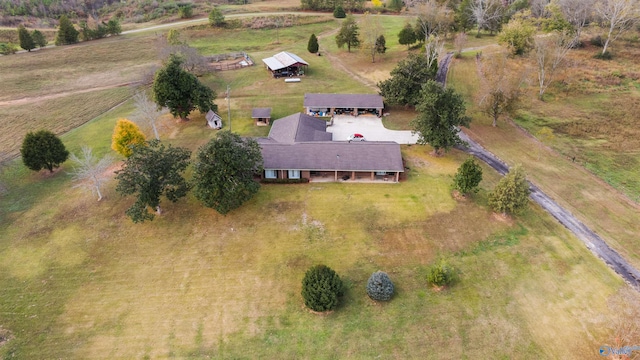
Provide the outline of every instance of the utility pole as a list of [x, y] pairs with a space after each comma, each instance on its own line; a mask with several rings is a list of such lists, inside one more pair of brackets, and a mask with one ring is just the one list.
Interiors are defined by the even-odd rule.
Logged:
[[228, 108], [228, 115], [229, 129], [230, 133], [232, 129], [231, 125], [230, 106], [230, 85], [227, 85], [227, 89], [226, 96]]

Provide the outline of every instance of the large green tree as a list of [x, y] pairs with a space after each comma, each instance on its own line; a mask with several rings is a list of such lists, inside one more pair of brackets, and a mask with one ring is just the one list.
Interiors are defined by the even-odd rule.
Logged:
[[307, 48], [310, 53], [317, 53], [319, 49], [319, 46], [317, 36], [316, 38], [315, 34], [311, 34], [310, 38], [309, 39]]
[[391, 77], [377, 84], [380, 89], [380, 95], [384, 97], [387, 104], [396, 105], [415, 106], [420, 98], [420, 91], [424, 83], [435, 78], [437, 71], [437, 63], [433, 63], [429, 66], [429, 61], [424, 55], [416, 54], [410, 54], [407, 58], [399, 62], [397, 66], [391, 72]]
[[186, 195], [189, 189], [189, 185], [182, 175], [189, 163], [190, 151], [186, 149], [172, 146], [165, 147], [159, 140], [150, 140], [146, 146], [135, 144], [133, 154], [124, 161], [124, 167], [116, 172], [115, 178], [118, 182], [116, 190], [123, 195], [135, 195], [137, 198], [135, 202], [125, 213], [136, 223], [154, 219], [154, 214], [149, 212], [148, 208], [155, 209], [157, 214], [161, 214], [160, 199], [163, 195], [171, 201], [175, 202]]
[[46, 46], [48, 42], [45, 37], [43, 33], [36, 29], [32, 32], [31, 36], [35, 44], [36, 45], [41, 48]]
[[189, 114], [192, 110], [197, 109], [203, 114], [211, 110], [217, 111], [217, 106], [212, 102], [216, 95], [214, 91], [201, 83], [196, 76], [184, 70], [181, 66], [182, 60], [179, 56], [171, 55], [167, 64], [156, 73], [152, 89], [155, 100], [159, 107], [167, 107], [172, 115], [186, 121]]
[[214, 209], [220, 213], [225, 214], [239, 207], [257, 193], [260, 187], [259, 183], [253, 179], [254, 175], [261, 172], [263, 161], [259, 145], [255, 140], [249, 138], [245, 139], [228, 131], [224, 131], [219, 133], [217, 138], [211, 140], [199, 149], [195, 165], [194, 178], [194, 195], [206, 206]]
[[469, 157], [463, 162], [454, 176], [453, 181], [453, 188], [464, 195], [469, 193], [478, 191], [478, 186], [482, 180], [482, 170], [479, 164], [471, 157]]
[[524, 170], [521, 165], [517, 165], [502, 178], [488, 197], [488, 205], [496, 212], [507, 214], [512, 214], [517, 213], [525, 209], [529, 202], [528, 198], [530, 192], [529, 187]]
[[55, 43], [57, 46], [62, 45], [73, 44], [78, 42], [79, 33], [71, 22], [66, 16], [67, 15], [62, 15], [59, 20], [59, 28], [56, 36]]
[[208, 17], [209, 21], [209, 24], [214, 27], [219, 27], [223, 26], [225, 22], [225, 18], [224, 15], [220, 9], [216, 6], [214, 6], [210, 12]]
[[353, 15], [348, 15], [343, 22], [341, 27], [336, 37], [336, 43], [339, 48], [342, 48], [346, 43], [349, 53], [352, 48], [356, 48], [360, 46], [359, 33], [359, 28]]
[[21, 48], [28, 51], [29, 52], [36, 47], [35, 41], [34, 40], [28, 30], [22, 25], [20, 25], [17, 30], [19, 39], [20, 45]]
[[408, 48], [413, 44], [417, 42], [417, 40], [415, 32], [412, 25], [408, 23], [406, 23], [403, 29], [399, 32], [398, 36], [398, 40], [399, 44], [403, 45], [407, 45]]
[[21, 154], [23, 162], [29, 169], [36, 171], [46, 168], [51, 172], [61, 164], [67, 160], [69, 153], [60, 139], [52, 132], [45, 130], [41, 130], [36, 132], [29, 132], [25, 137], [21, 149]]
[[463, 97], [450, 88], [444, 88], [437, 82], [430, 80], [422, 87], [416, 108], [418, 115], [411, 123], [415, 132], [419, 134], [418, 144], [430, 144], [434, 149], [436, 155], [440, 154], [441, 149], [447, 150], [456, 145], [460, 145], [465, 143], [458, 137], [459, 126], [469, 127], [471, 119], [465, 115], [466, 108]]

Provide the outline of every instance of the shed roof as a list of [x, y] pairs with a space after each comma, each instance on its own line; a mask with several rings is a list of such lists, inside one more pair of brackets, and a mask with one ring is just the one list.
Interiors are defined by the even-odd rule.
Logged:
[[270, 118], [271, 116], [271, 108], [253, 108], [252, 111], [252, 118]]
[[311, 108], [342, 108], [377, 109], [384, 108], [383, 99], [380, 95], [370, 94], [337, 94], [315, 93], [306, 93], [304, 99], [304, 106]]
[[279, 70], [290, 66], [299, 65], [309, 65], [308, 63], [298, 56], [292, 53], [286, 52], [281, 52], [269, 58], [263, 59], [261, 60], [272, 70]]
[[280, 143], [289, 143], [311, 141], [332, 141], [332, 133], [326, 132], [326, 120], [318, 119], [302, 113], [297, 113], [274, 121], [269, 134], [269, 138]]
[[319, 171], [374, 171], [403, 172], [404, 168], [401, 155], [400, 145], [394, 142], [356, 142], [358, 143], [324, 141], [320, 142], [307, 142], [288, 144], [284, 144], [268, 140], [260, 142], [265, 169], [283, 170], [288, 169]]
[[216, 120], [220, 121], [222, 120], [220, 116], [213, 111], [211, 110], [209, 110], [205, 116], [208, 123], [209, 122]]

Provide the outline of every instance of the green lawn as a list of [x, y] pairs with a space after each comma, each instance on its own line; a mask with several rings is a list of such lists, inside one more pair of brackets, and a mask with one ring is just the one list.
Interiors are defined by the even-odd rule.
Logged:
[[[114, 180], [108, 183], [101, 202], [71, 185], [68, 163], [52, 175], [27, 171], [17, 160], [9, 164], [0, 177], [10, 191], [0, 198], [0, 326], [10, 332], [12, 338], [0, 348], [1, 358], [106, 358], [309, 358], [313, 359], [420, 358], [597, 358], [598, 347], [611, 341], [610, 320], [615, 316], [606, 303], [625, 284], [548, 214], [534, 206], [516, 219], [495, 217], [486, 207], [487, 190], [496, 184], [499, 175], [485, 167], [481, 192], [467, 200], [453, 200], [449, 187], [453, 175], [467, 155], [454, 151], [440, 158], [431, 157], [427, 146], [402, 146], [409, 179], [398, 184], [319, 183], [263, 186], [255, 198], [225, 217], [203, 207], [191, 196], [174, 204], [165, 202], [163, 215], [145, 224], [133, 224], [123, 213], [133, 200], [117, 195]], [[309, 75], [296, 85], [271, 78], [261, 66], [202, 78], [220, 94], [231, 83], [232, 127], [242, 135], [264, 135], [269, 129], [253, 127], [248, 115], [252, 106], [272, 106], [275, 119], [302, 110], [303, 92], [362, 92], [370, 89], [334, 68], [328, 58], [304, 55], [309, 33], [329, 31], [333, 23], [320, 23], [280, 32], [281, 44], [271, 44], [273, 30], [252, 33], [245, 46], [237, 39], [244, 34], [198, 31], [188, 37], [195, 46], [217, 52], [245, 48], [256, 61], [282, 50], [294, 51], [311, 63]], [[346, 283], [346, 293], [335, 313], [321, 316], [305, 311], [300, 293], [302, 276], [308, 267], [322, 262], [336, 270]], [[111, 132], [118, 118], [129, 116], [133, 108], [129, 102], [61, 136], [71, 152], [88, 143], [101, 155], [109, 152]], [[217, 133], [205, 127], [202, 115], [193, 114], [189, 123], [177, 123], [167, 115], [163, 119], [162, 140], [195, 150]], [[364, 285], [375, 270], [387, 271], [396, 285], [397, 295], [387, 304], [377, 304], [367, 299]], [[458, 281], [450, 288], [436, 293], [425, 281], [427, 267], [443, 257], [458, 270]], [[360, 62], [348, 54], [335, 52], [343, 60]], [[226, 118], [226, 103], [218, 98], [221, 115]], [[264, 48], [246, 49], [264, 42]], [[401, 111], [403, 122], [411, 115]]]

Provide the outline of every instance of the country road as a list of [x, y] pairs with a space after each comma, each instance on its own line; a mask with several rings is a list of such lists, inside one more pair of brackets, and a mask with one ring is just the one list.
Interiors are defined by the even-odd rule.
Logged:
[[[576, 218], [573, 214], [561, 206], [539, 188], [535, 185], [529, 182], [530, 192], [530, 198], [537, 203], [584, 243], [589, 250], [601, 259], [635, 289], [640, 292], [640, 271], [627, 262], [623, 257], [614, 250], [598, 235], [587, 226]], [[459, 137], [469, 145], [467, 146], [457, 146], [458, 149], [473, 155], [486, 163], [502, 175], [504, 175], [509, 171], [509, 167], [496, 156], [471, 139], [468, 135], [460, 130]], [[437, 81], [444, 85], [446, 83], [446, 79], [451, 58], [451, 52], [440, 61]]]

